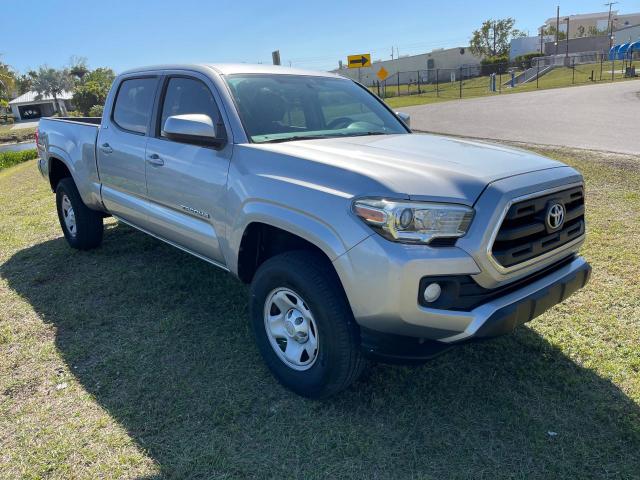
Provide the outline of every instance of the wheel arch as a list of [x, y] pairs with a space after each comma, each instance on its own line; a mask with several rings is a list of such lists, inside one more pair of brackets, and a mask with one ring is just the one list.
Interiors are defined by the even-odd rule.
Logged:
[[239, 246], [235, 273], [245, 283], [250, 283], [255, 273], [262, 263], [276, 255], [290, 251], [308, 251], [316, 253], [325, 259], [338, 276], [332, 264], [333, 251], [324, 249], [307, 236], [303, 236], [288, 229], [273, 225], [273, 222], [253, 221], [246, 225], [243, 231]]
[[76, 183], [71, 170], [69, 167], [68, 162], [66, 162], [59, 156], [51, 153], [48, 157], [48, 178], [52, 191], [55, 192], [58, 182], [64, 178], [70, 177]]

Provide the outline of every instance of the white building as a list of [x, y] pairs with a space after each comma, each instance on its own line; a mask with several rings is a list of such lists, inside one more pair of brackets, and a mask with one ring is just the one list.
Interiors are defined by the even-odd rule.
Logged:
[[[574, 38], [584, 36], [592, 36], [596, 33], [605, 33], [610, 29], [609, 18], [609, 11], [595, 13], [574, 15], [569, 15], [569, 38]], [[640, 24], [640, 13], [621, 14], [616, 10], [611, 11], [611, 21], [614, 30], [625, 27]], [[560, 15], [559, 31], [565, 33], [567, 29], [566, 19], [567, 15]], [[557, 17], [553, 17], [546, 20], [545, 25], [555, 27], [557, 23]]]
[[359, 68], [349, 68], [343, 67], [332, 72], [356, 80], [365, 85], [370, 86], [380, 79], [377, 74], [382, 67], [388, 74], [388, 82], [394, 84], [399, 80], [401, 84], [414, 83], [418, 81], [426, 83], [434, 83], [437, 77], [440, 82], [449, 81], [453, 78], [458, 78], [461, 71], [463, 77], [478, 76], [482, 57], [472, 54], [468, 47], [458, 47], [456, 48], [435, 50], [429, 53], [401, 57], [393, 60], [375, 61], [371, 67]]
[[545, 35], [541, 41], [540, 36], [536, 36], [516, 38], [511, 40], [510, 45], [509, 60], [513, 61], [516, 57], [532, 53], [544, 53], [544, 43], [555, 40], [553, 36]]
[[619, 44], [632, 43], [636, 41], [640, 40], [640, 24], [623, 28], [622, 28], [614, 32], [614, 37], [613, 44]]
[[53, 96], [41, 95], [34, 91], [30, 91], [10, 101], [9, 103], [14, 119], [18, 121], [23, 120], [52, 116], [57, 111], [63, 115], [66, 115], [67, 111], [73, 109], [71, 103], [72, 93], [64, 91], [57, 96], [58, 109], [55, 108]]

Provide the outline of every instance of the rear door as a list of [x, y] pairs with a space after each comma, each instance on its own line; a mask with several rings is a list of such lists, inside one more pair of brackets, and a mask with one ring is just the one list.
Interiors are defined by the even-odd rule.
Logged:
[[135, 225], [144, 227], [146, 222], [144, 203], [146, 192], [145, 152], [151, 121], [154, 102], [159, 82], [159, 76], [141, 76], [139, 77], [128, 77], [120, 82], [109, 112], [106, 112], [98, 135], [97, 146], [98, 169], [102, 186], [102, 199], [109, 212]]
[[[225, 146], [218, 150], [212, 147], [169, 140], [163, 132], [164, 123], [169, 116], [194, 113], [209, 115], [215, 123], [225, 129], [214, 87], [205, 76], [195, 73], [169, 74], [164, 78], [154, 117], [154, 127], [146, 148], [146, 177], [151, 232], [215, 263], [225, 265], [219, 242], [224, 226], [224, 200], [229, 163], [232, 151], [232, 142], [227, 142]], [[230, 132], [227, 128], [227, 138], [231, 138]]]

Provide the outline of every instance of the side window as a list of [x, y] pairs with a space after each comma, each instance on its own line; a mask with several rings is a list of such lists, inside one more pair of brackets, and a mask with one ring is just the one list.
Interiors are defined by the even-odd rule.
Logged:
[[145, 134], [151, 113], [157, 80], [156, 78], [140, 78], [123, 81], [119, 88], [113, 111], [113, 121], [120, 127], [127, 130], [138, 133]]
[[219, 113], [214, 99], [208, 87], [202, 82], [196, 79], [177, 77], [170, 79], [166, 89], [160, 122], [160, 132], [161, 136], [165, 136], [163, 129], [167, 118], [170, 116], [186, 114], [204, 114], [209, 116], [215, 124], [219, 122]]

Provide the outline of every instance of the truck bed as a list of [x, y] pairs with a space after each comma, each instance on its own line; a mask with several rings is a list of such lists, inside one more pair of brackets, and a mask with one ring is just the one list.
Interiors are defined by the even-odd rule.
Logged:
[[69, 117], [51, 118], [47, 117], [41, 119], [38, 127], [39, 133], [37, 147], [40, 158], [40, 170], [47, 178], [52, 160], [62, 162], [71, 174], [77, 186], [84, 203], [91, 208], [101, 209], [100, 186], [96, 158], [96, 144], [101, 118], [97, 117]]

